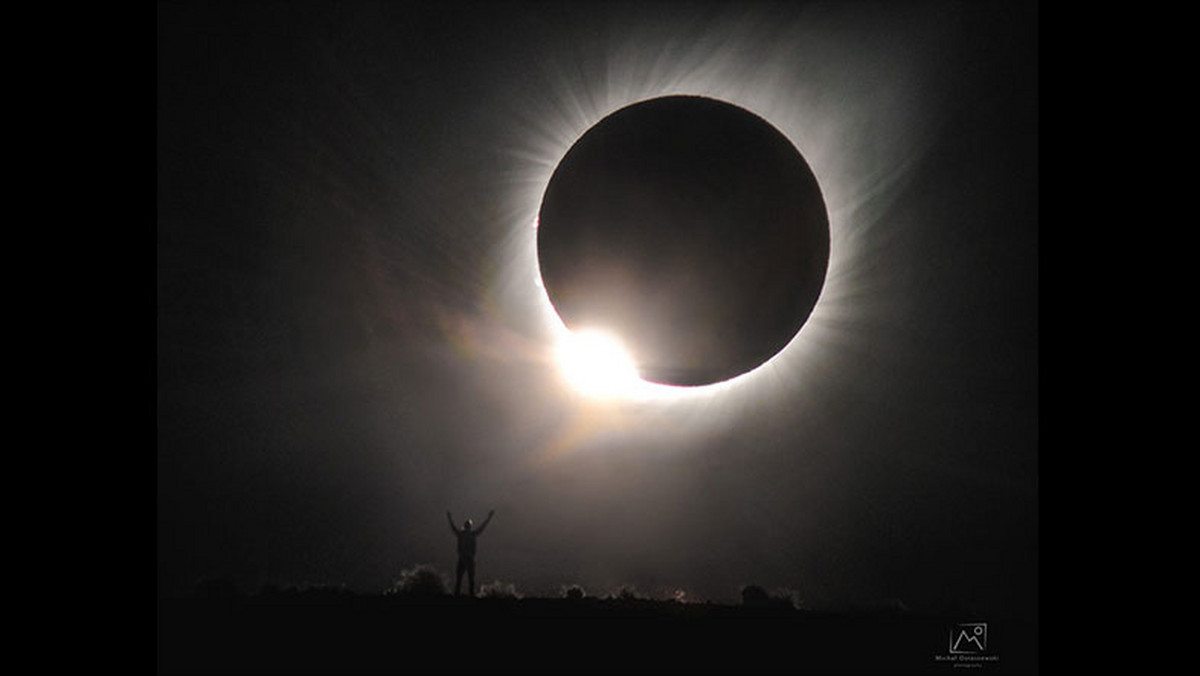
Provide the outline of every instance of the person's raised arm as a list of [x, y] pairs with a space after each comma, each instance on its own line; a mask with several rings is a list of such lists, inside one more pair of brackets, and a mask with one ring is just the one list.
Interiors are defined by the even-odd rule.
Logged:
[[450, 511], [447, 511], [446, 513], [449, 525], [453, 533], [458, 534], [459, 532], [458, 528], [455, 525], [451, 515]]
[[491, 520], [494, 515], [495, 511], [490, 509], [488, 515], [485, 520], [479, 527], [476, 531], [476, 535], [481, 534]]

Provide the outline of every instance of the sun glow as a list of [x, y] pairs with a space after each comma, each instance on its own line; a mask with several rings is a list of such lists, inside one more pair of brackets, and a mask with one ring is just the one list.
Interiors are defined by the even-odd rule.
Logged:
[[593, 329], [577, 332], [568, 332], [558, 346], [557, 360], [564, 377], [579, 391], [591, 397], [610, 398], [625, 395], [636, 389], [643, 383], [629, 354], [615, 337], [603, 331]]

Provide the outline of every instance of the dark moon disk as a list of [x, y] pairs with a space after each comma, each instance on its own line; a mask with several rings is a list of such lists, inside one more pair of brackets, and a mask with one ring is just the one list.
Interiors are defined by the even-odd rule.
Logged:
[[829, 223], [820, 187], [806, 161], [786, 137], [758, 115], [728, 103], [696, 96], [670, 96], [640, 102], [611, 113], [586, 132], [568, 151], [549, 180], [540, 209], [537, 242], [540, 271], [550, 301], [568, 329], [602, 328], [616, 335], [630, 351], [644, 380], [693, 387], [731, 379], [766, 362], [788, 344], [810, 315], [822, 289], [829, 259]]

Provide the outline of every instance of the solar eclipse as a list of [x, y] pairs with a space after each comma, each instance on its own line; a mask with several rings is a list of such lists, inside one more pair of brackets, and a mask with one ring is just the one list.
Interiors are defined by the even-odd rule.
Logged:
[[805, 323], [820, 295], [829, 261], [829, 222], [821, 190], [810, 167], [786, 136], [758, 115], [730, 103], [700, 96], [665, 96], [634, 103], [604, 117], [579, 138], [560, 161], [547, 185], [539, 214], [537, 252], [544, 288], [556, 311], [569, 330], [604, 330], [623, 345], [642, 380], [666, 385], [701, 386], [729, 380], [760, 366], [786, 346]]

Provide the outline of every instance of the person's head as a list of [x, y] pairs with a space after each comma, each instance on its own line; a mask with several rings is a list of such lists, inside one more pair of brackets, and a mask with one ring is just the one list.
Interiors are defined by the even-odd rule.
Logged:
[[464, 530], [468, 531], [472, 530], [473, 525], [473, 521], [469, 518], [464, 521], [463, 528]]

